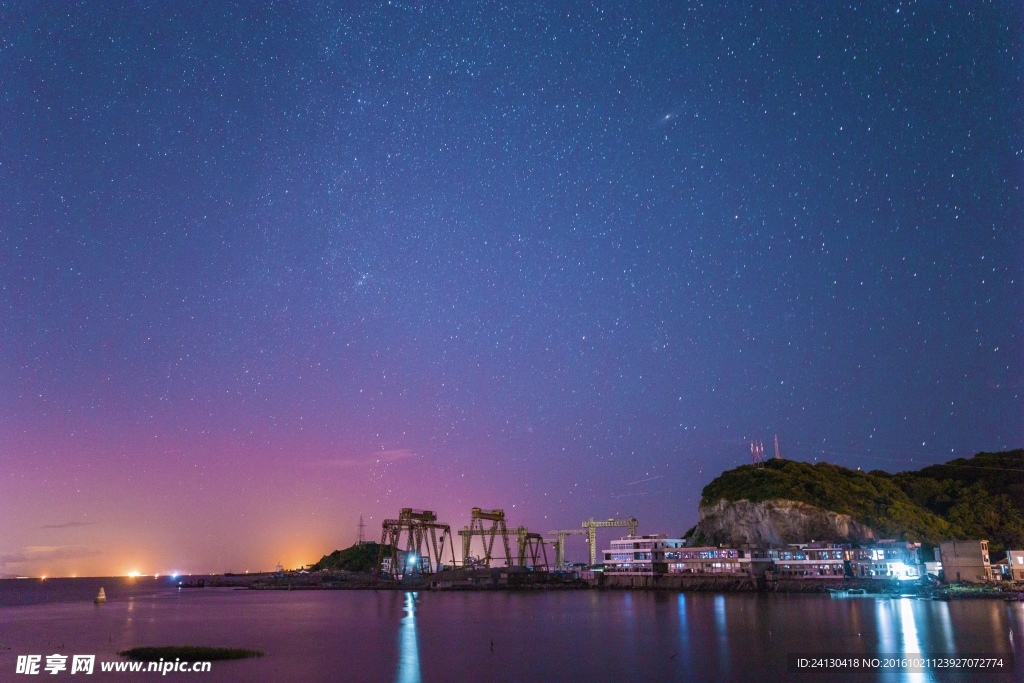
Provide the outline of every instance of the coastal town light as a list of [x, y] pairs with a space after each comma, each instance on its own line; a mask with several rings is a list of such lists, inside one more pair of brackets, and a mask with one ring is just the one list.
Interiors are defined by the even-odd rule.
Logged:
[[892, 565], [894, 573], [899, 580], [911, 580], [913, 577], [906, 564], [902, 562], [897, 562]]

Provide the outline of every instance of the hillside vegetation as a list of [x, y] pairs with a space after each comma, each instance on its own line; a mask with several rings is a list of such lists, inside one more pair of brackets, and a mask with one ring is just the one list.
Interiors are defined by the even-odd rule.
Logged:
[[[380, 544], [372, 542], [357, 544], [343, 550], [336, 550], [328, 555], [324, 556], [315, 564], [310, 569], [314, 571], [327, 569], [332, 570], [343, 570], [357, 572], [370, 572], [374, 570], [377, 561]], [[390, 547], [385, 546], [383, 555], [390, 558]]]
[[984, 538], [989, 540], [991, 549], [1024, 548], [1024, 449], [999, 453], [980, 453], [969, 459], [959, 459], [915, 471], [892, 474], [879, 470], [864, 472], [822, 462], [814, 464], [787, 460], [769, 460], [762, 469], [748, 464], [723, 473], [703, 489], [701, 505], [707, 508], [720, 500], [760, 502], [775, 499], [792, 500], [850, 516], [886, 536], [935, 545], [949, 538]]

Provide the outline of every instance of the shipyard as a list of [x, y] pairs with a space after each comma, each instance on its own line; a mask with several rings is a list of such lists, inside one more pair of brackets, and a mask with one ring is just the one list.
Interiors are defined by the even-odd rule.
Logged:
[[[242, 577], [218, 577], [203, 584], [213, 586], [243, 586], [255, 589], [375, 589], [418, 590], [643, 589], [722, 592], [827, 593], [843, 597], [869, 594], [912, 595], [942, 599], [978, 597], [996, 597], [1014, 601], [1024, 599], [1024, 551], [1009, 551], [1005, 560], [992, 564], [986, 540], [951, 540], [927, 551], [921, 543], [888, 539], [860, 544], [814, 540], [777, 547], [691, 545], [687, 538], [671, 538], [664, 534], [638, 534], [639, 522], [635, 517], [583, 520], [579, 529], [551, 530], [544, 535], [521, 526], [509, 527], [504, 510], [473, 507], [469, 524], [455, 532], [431, 510], [402, 508], [396, 518], [383, 521], [380, 544], [361, 540], [353, 549], [376, 555], [368, 572], [307, 565], [301, 569]], [[574, 535], [584, 536], [591, 563], [572, 563], [565, 561], [565, 540]], [[597, 529], [627, 529], [627, 534], [598, 545]], [[182, 581], [186, 588], [198, 585]]]
[[[405, 507], [380, 523], [379, 542], [370, 540], [362, 515], [358, 519], [356, 544], [298, 568], [248, 577], [219, 577], [212, 585], [241, 585], [257, 589], [392, 589], [411, 590], [648, 589], [681, 591], [916, 595], [935, 598], [998, 597], [1016, 601], [1024, 598], [1024, 556], [1010, 511], [1008, 521], [980, 528], [988, 537], [969, 537], [971, 527], [963, 512], [947, 520], [937, 513], [941, 508], [914, 492], [931, 488], [939, 476], [948, 490], [951, 478], [978, 470], [997, 471], [1024, 456], [1022, 451], [978, 455], [919, 472], [901, 473], [901, 488], [892, 485], [893, 475], [878, 471], [866, 473], [825, 463], [810, 464], [783, 459], [776, 437], [773, 457], [765, 458], [761, 441], [750, 442], [751, 463], [724, 472], [704, 487], [699, 522], [681, 535], [646, 529], [637, 516], [592, 517], [555, 529], [533, 530], [501, 508], [471, 507], [463, 526], [455, 526], [431, 509]], [[569, 561], [570, 552], [585, 550], [586, 562]], [[997, 491], [1003, 484], [994, 479], [988, 486]]]

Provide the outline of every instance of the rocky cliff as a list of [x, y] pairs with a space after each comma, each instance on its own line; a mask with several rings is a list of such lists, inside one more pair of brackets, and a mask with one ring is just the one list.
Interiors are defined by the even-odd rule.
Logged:
[[752, 502], [747, 500], [731, 501], [722, 499], [711, 505], [701, 505], [699, 509], [701, 520], [691, 534], [695, 541], [713, 544], [775, 546], [814, 540], [843, 541], [875, 540], [879, 535], [871, 528], [855, 520], [851, 516], [826, 510], [804, 503], [781, 499]]
[[703, 488], [700, 509], [702, 520], [696, 531], [709, 539], [764, 542], [855, 539], [879, 536], [935, 545], [949, 538], [988, 539], [990, 552], [1024, 546], [1024, 449], [997, 453], [980, 453], [969, 459], [959, 459], [919, 470], [892, 474], [878, 470], [867, 472], [824, 462], [813, 463], [773, 458], [760, 466], [744, 465], [724, 472]]

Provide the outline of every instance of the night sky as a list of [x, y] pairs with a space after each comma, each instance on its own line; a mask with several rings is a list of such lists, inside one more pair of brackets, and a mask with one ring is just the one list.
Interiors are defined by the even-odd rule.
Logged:
[[[14, 2], [0, 6], [0, 576], [244, 571], [297, 566], [355, 542], [361, 513], [371, 540], [402, 506], [431, 508], [455, 528], [468, 524], [470, 507], [499, 507], [535, 532], [578, 527], [584, 518], [634, 515], [642, 533], [681, 534], [697, 521], [700, 490], [721, 471], [750, 461], [748, 440], [778, 437], [784, 457], [893, 471], [1024, 445], [1024, 13], [1020, 2], [971, 3], [432, 3], [428, 2], [244, 4]], [[586, 544], [574, 536], [568, 557], [582, 561]]]

